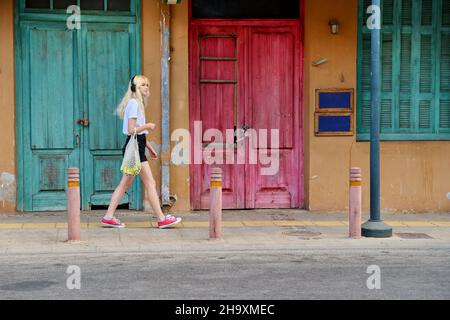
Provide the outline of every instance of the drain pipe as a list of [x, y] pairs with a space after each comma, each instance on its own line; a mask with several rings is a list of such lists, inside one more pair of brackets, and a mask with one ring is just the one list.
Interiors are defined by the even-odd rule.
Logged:
[[167, 209], [173, 206], [176, 200], [176, 195], [170, 195], [170, 120], [169, 116], [170, 106], [170, 69], [169, 65], [171, 57], [170, 56], [170, 24], [171, 14], [170, 5], [162, 5], [161, 10], [161, 31], [162, 35], [161, 44], [162, 53], [161, 58], [161, 90], [162, 112], [162, 124], [161, 128], [162, 134], [161, 157], [161, 201], [163, 208]]

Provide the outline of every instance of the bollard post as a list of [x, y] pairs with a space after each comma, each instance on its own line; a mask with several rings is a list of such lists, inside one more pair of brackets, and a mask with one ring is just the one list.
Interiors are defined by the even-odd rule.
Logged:
[[68, 230], [68, 241], [80, 241], [80, 201], [79, 178], [79, 168], [68, 168], [67, 171], [68, 188], [67, 189], [67, 208]]
[[210, 210], [209, 215], [210, 226], [209, 233], [210, 239], [220, 239], [222, 235], [222, 169], [215, 167], [211, 169], [210, 194]]
[[361, 188], [362, 182], [361, 168], [354, 167], [350, 169], [350, 177], [349, 200], [349, 237], [357, 239], [361, 238], [361, 204], [362, 192]]

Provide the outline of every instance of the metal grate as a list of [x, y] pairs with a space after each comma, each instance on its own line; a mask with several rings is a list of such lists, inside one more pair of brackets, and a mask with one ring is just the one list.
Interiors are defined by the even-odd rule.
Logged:
[[308, 230], [297, 230], [293, 231], [283, 232], [283, 235], [289, 236], [293, 236], [303, 240], [318, 239], [320, 239], [321, 233]]
[[396, 233], [397, 236], [403, 239], [433, 239], [432, 237], [424, 233]]

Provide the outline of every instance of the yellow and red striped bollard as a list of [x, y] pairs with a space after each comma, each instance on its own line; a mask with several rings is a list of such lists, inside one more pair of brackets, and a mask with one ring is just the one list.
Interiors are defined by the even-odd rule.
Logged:
[[361, 238], [361, 213], [362, 183], [362, 179], [361, 168], [355, 167], [350, 169], [350, 177], [349, 200], [349, 237], [358, 239]]
[[220, 239], [222, 235], [222, 169], [216, 167], [211, 169], [210, 194], [210, 205], [209, 218], [210, 224], [209, 233], [210, 239]]
[[67, 208], [68, 230], [68, 241], [80, 241], [80, 201], [79, 178], [79, 168], [68, 168], [67, 171], [68, 186], [67, 191]]

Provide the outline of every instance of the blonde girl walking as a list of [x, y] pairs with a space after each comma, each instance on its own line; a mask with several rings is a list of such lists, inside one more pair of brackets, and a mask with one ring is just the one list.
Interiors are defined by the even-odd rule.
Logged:
[[[154, 130], [156, 126], [152, 123], [146, 123], [145, 116], [145, 108], [147, 104], [147, 100], [150, 94], [149, 87], [149, 81], [147, 77], [140, 75], [136, 75], [131, 79], [126, 93], [116, 111], [117, 115], [123, 120], [123, 132], [127, 137], [121, 153], [124, 154], [126, 146], [132, 135], [137, 134], [137, 138], [139, 147], [139, 154], [142, 167], [140, 173], [141, 179], [145, 187], [150, 204], [157, 218], [159, 228], [163, 229], [173, 226], [181, 221], [181, 218], [176, 218], [171, 215], [164, 215], [161, 208], [156, 188], [156, 184], [146, 157], [145, 150], [147, 148], [153, 160], [157, 160], [157, 153], [146, 139], [149, 130]], [[124, 174], [119, 184], [116, 188], [112, 196], [111, 202], [105, 215], [101, 221], [103, 225], [116, 228], [122, 228], [126, 226], [118, 219], [113, 216], [117, 207], [127, 190], [132, 184], [135, 176], [128, 176]]]

